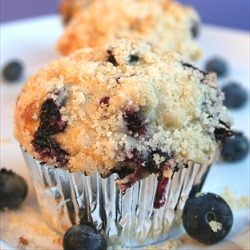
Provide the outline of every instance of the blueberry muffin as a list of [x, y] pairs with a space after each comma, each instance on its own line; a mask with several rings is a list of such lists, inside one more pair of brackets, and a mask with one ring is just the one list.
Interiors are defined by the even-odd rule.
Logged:
[[179, 168], [186, 167], [190, 162], [200, 164], [209, 161], [218, 150], [223, 139], [231, 134], [231, 121], [226, 108], [222, 105], [223, 95], [216, 87], [216, 80], [214, 75], [205, 73], [185, 61], [176, 54], [158, 53], [148, 43], [122, 40], [117, 40], [110, 44], [94, 49], [85, 49], [79, 50], [68, 57], [52, 63], [45, 69], [41, 70], [26, 83], [17, 102], [15, 116], [15, 136], [25, 150], [35, 158], [51, 166], [68, 170], [72, 172], [82, 171], [86, 176], [98, 171], [103, 177], [107, 177], [113, 173], [117, 173], [121, 177], [115, 181], [122, 192], [139, 180], [143, 179], [152, 174], [156, 174], [161, 177], [158, 185], [162, 185], [161, 179], [168, 178]]
[[93, 3], [94, 0], [61, 0], [59, 6], [59, 11], [62, 17], [63, 21], [63, 22], [65, 25], [75, 16], [84, 8], [86, 8], [87, 5], [91, 3]]
[[101, 46], [106, 43], [115, 38], [128, 38], [145, 40], [151, 43], [154, 47], [158, 47], [163, 51], [175, 51], [181, 54], [188, 59], [197, 60], [200, 56], [201, 52], [195, 40], [199, 33], [200, 20], [196, 11], [189, 7], [180, 4], [174, 1], [166, 1], [160, 0], [156, 1], [150, 0], [95, 0], [89, 1], [79, 0], [75, 1], [69, 0], [64, 2], [62, 9], [63, 9], [68, 20], [70, 15], [74, 16], [66, 27], [64, 32], [60, 38], [57, 46], [60, 54], [67, 55], [79, 48], [88, 47], [96, 47]]

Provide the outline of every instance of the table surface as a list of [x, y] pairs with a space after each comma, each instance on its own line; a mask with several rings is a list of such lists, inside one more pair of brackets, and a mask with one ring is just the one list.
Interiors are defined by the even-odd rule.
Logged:
[[[62, 27], [58, 15], [53, 15], [41, 18], [35, 18], [19, 22], [13, 22], [8, 24], [2, 25], [1, 32], [1, 66], [10, 59], [17, 58], [23, 60], [25, 67], [26, 77], [31, 75], [50, 61], [59, 57], [55, 50], [55, 44], [62, 31]], [[204, 58], [200, 63], [201, 68], [206, 59], [216, 54], [225, 58], [230, 64], [230, 76], [218, 82], [222, 86], [228, 79], [234, 79], [240, 81], [249, 91], [250, 73], [249, 75], [250, 64], [249, 33], [209, 26], [205, 26], [200, 41], [202, 47], [204, 52]], [[23, 85], [22, 83], [13, 84], [9, 84], [1, 80], [1, 109], [0, 116], [1, 126], [1, 166], [12, 169], [24, 177], [28, 181], [29, 189], [29, 194], [24, 204], [24, 208], [30, 205], [36, 205], [34, 191], [23, 159], [18, 144], [15, 140], [12, 133], [13, 125], [13, 112], [15, 105], [15, 100]], [[219, 162], [212, 168], [204, 187], [204, 191], [214, 192], [218, 194], [223, 194], [224, 187], [229, 187], [232, 192], [237, 196], [250, 196], [250, 186], [249, 182], [250, 174], [250, 155], [242, 161], [234, 164], [227, 164]], [[228, 237], [231, 241], [244, 231], [249, 229], [250, 217], [249, 208], [244, 210], [234, 209], [235, 222], [232, 230]], [[248, 105], [238, 111], [231, 112], [236, 122], [234, 126], [237, 130], [244, 131], [249, 138], [249, 117], [250, 109], [248, 100]], [[26, 224], [38, 219], [39, 221], [39, 215], [37, 211], [33, 211], [34, 217], [30, 218], [29, 210], [25, 213], [26, 209], [18, 211]], [[20, 231], [18, 222], [15, 228], [11, 232], [11, 244], [15, 244]], [[6, 235], [9, 229], [7, 226], [0, 223], [0, 228], [1, 236]], [[46, 244], [45, 238], [40, 238], [40, 244]], [[2, 218], [8, 218], [9, 214], [5, 213]], [[240, 249], [250, 249], [248, 244], [246, 247]]]

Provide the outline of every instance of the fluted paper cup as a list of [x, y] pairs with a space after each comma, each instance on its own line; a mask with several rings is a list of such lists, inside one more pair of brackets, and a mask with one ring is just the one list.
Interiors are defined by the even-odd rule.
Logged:
[[123, 194], [118, 189], [115, 182], [119, 175], [113, 174], [108, 178], [103, 178], [97, 173], [87, 176], [79, 172], [75, 173], [71, 173], [65, 170], [50, 167], [37, 161], [27, 153], [23, 151], [24, 157], [31, 174], [39, 205], [43, 216], [49, 226], [58, 232], [63, 233], [72, 225], [87, 221], [94, 224], [97, 230], [101, 230], [107, 237], [109, 245], [120, 245], [124, 247], [137, 247], [156, 243], [167, 239], [172, 236], [179, 223], [185, 203], [190, 194], [199, 191], [206, 175], [210, 167], [211, 162], [207, 162], [201, 165], [197, 164], [190, 164], [188, 168], [183, 168], [176, 172], [168, 183], [165, 194], [166, 202], [161, 208], [154, 209], [154, 201], [157, 184], [157, 176], [153, 174], [142, 180], [136, 183]]

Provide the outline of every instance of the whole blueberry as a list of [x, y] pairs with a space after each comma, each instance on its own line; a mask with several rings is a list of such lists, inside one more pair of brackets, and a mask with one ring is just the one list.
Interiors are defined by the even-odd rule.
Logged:
[[248, 96], [246, 89], [239, 84], [235, 82], [230, 82], [222, 88], [222, 92], [223, 91], [225, 96], [224, 103], [225, 106], [232, 109], [240, 108], [241, 107], [246, 103]]
[[219, 196], [215, 194], [211, 193], [200, 193], [196, 195], [189, 198], [186, 203], [184, 207], [183, 214], [183, 225], [186, 231], [191, 237], [200, 242], [206, 244], [213, 244], [218, 242], [225, 238], [230, 231], [233, 223], [233, 215], [231, 210], [228, 204]]
[[106, 250], [107, 248], [107, 244], [105, 239], [104, 236], [93, 227], [89, 225], [73, 225], [65, 234], [63, 240], [63, 249], [66, 250]]
[[4, 66], [2, 73], [3, 76], [6, 81], [12, 82], [20, 80], [23, 74], [23, 66], [21, 62], [16, 60], [12, 60], [14, 61], [11, 61]]
[[224, 160], [228, 162], [235, 162], [239, 161], [243, 159], [248, 155], [249, 151], [249, 141], [247, 137], [242, 133], [238, 132], [237, 133], [235, 132], [233, 137], [229, 137], [225, 139], [222, 146], [221, 155], [223, 159]]
[[208, 60], [205, 66], [205, 70], [208, 72], [215, 72], [217, 75], [219, 77], [227, 75], [228, 71], [229, 71], [227, 62], [223, 59], [219, 57], [215, 57]]
[[4, 209], [5, 208], [10, 208], [8, 209], [16, 208], [23, 202], [27, 194], [28, 188], [26, 183], [24, 179], [20, 176], [14, 173], [3, 168], [3, 169], [0, 170], [0, 210]]

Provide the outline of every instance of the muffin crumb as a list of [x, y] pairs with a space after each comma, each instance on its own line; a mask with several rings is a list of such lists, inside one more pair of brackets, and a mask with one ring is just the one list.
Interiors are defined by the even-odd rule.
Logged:
[[212, 220], [208, 223], [210, 227], [213, 232], [217, 232], [221, 230], [222, 230], [222, 224], [221, 223], [214, 220]]

